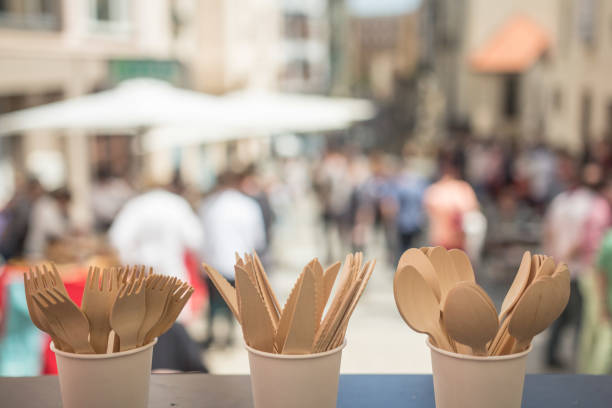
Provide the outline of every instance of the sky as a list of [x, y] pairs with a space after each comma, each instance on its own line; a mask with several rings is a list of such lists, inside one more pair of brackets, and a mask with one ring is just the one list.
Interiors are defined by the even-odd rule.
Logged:
[[408, 13], [413, 11], [420, 6], [422, 0], [348, 0], [348, 4], [351, 14], [362, 17], [372, 17], [385, 16]]

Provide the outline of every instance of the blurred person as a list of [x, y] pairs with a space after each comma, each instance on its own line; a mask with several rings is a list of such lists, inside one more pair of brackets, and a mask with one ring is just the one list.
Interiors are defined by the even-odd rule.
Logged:
[[2, 211], [3, 223], [3, 227], [0, 233], [0, 256], [7, 260], [11, 259], [24, 257], [26, 240], [30, 224], [30, 217], [32, 209], [34, 203], [40, 196], [44, 194], [44, 190], [38, 180], [34, 178], [29, 178], [26, 182], [24, 186], [20, 187]]
[[152, 370], [155, 372], [193, 372], [208, 373], [208, 370], [202, 362], [198, 345], [192, 340], [183, 325], [175, 322], [168, 331], [158, 338], [158, 342], [155, 346], [152, 361]]
[[[198, 218], [187, 201], [179, 195], [161, 188], [157, 188], [130, 199], [122, 208], [117, 215], [108, 232], [110, 244], [116, 249], [122, 263], [130, 265], [144, 265], [153, 267], [155, 273], [177, 277], [186, 282], [191, 282], [185, 259], [189, 253], [199, 253], [203, 242], [202, 229]], [[188, 371], [206, 371], [200, 358], [193, 358], [194, 354], [186, 351], [197, 347], [191, 338], [184, 336], [182, 324], [189, 316], [190, 307], [188, 303], [171, 330], [163, 334], [159, 339], [160, 347], [155, 346], [153, 358], [156, 363], [155, 368]]]
[[535, 205], [542, 208], [564, 187], [560, 185], [557, 170], [558, 166], [557, 159], [557, 155], [544, 144], [540, 142], [532, 149], [526, 153], [526, 162], [529, 184], [529, 197]]
[[187, 251], [199, 252], [203, 242], [203, 233], [199, 220], [189, 204], [185, 199], [178, 195], [162, 189], [153, 189], [129, 200], [118, 213], [108, 232], [110, 242], [117, 251], [123, 264], [142, 264], [153, 267], [156, 273], [174, 276], [184, 281], [188, 281], [189, 276], [185, 266], [184, 258]]
[[597, 188], [601, 182], [601, 171], [595, 163], [584, 167], [581, 180], [576, 162], [570, 155], [564, 154], [559, 157], [559, 169], [560, 179], [566, 183], [567, 188], [553, 199], [545, 216], [544, 241], [545, 251], [557, 260], [568, 264], [571, 275], [571, 295], [567, 306], [559, 318], [553, 323], [547, 347], [546, 363], [553, 368], [564, 366], [557, 354], [562, 333], [567, 327], [573, 327], [575, 348], [577, 347], [582, 315], [583, 297], [577, 280], [590, 269], [604, 233], [610, 224], [611, 218], [609, 205], [604, 196], [599, 193]]
[[394, 169], [390, 157], [378, 152], [374, 152], [369, 155], [370, 176], [356, 187], [355, 196], [355, 222], [353, 236], [354, 251], [364, 251], [368, 234], [372, 228], [382, 228], [384, 235], [389, 262], [394, 263], [398, 245], [396, 221], [399, 207], [393, 179]]
[[329, 262], [335, 257], [333, 252], [332, 238], [336, 232], [342, 242], [346, 242], [350, 236], [350, 221], [347, 222], [350, 215], [351, 198], [354, 188], [351, 182], [349, 174], [349, 161], [345, 154], [330, 150], [325, 153], [323, 158], [316, 169], [313, 180], [314, 188], [322, 208], [321, 213], [328, 249], [327, 258]]
[[411, 156], [405, 153], [405, 160], [404, 167], [394, 179], [394, 189], [398, 206], [397, 215], [398, 247], [398, 251], [396, 257], [396, 262], [403, 252], [408, 249], [416, 246], [416, 239], [421, 232], [423, 227], [425, 216], [423, 205], [424, 194], [427, 187], [427, 182], [411, 165]]
[[69, 232], [69, 216], [68, 212], [71, 199], [71, 192], [66, 188], [60, 188], [49, 193], [46, 193], [37, 198], [33, 203], [29, 219], [29, 224], [27, 236], [25, 242], [25, 252], [28, 257], [34, 259], [42, 258], [45, 254], [48, 245], [64, 237]]
[[255, 165], [253, 163], [244, 170], [240, 176], [239, 191], [251, 198], [259, 205], [262, 215], [264, 224], [265, 236], [265, 247], [260, 249], [261, 253], [258, 254], [264, 263], [267, 258], [267, 251], [272, 239], [272, 225], [274, 221], [274, 213], [268, 195], [264, 189], [261, 182], [257, 176]]
[[96, 230], [100, 232], [106, 232], [111, 225], [115, 217], [123, 205], [134, 195], [134, 191], [130, 186], [123, 178], [114, 176], [108, 166], [102, 165], [98, 170], [97, 176], [92, 188], [92, 198], [91, 202]]
[[[240, 176], [232, 171], [227, 171], [219, 175], [217, 189], [203, 201], [199, 209], [199, 215], [204, 233], [203, 257], [205, 262], [214, 268], [220, 273], [234, 286], [235, 282], [234, 268], [235, 254], [251, 253], [253, 250], [260, 251], [265, 248], [266, 240], [264, 218], [260, 207], [255, 200], [239, 191]], [[208, 278], [210, 301], [208, 313], [208, 333], [203, 345], [208, 346], [215, 342], [213, 326], [215, 315], [223, 315], [229, 326], [229, 333], [224, 344], [228, 345], [233, 342], [232, 331], [234, 319], [218, 291]]]
[[467, 213], [479, 210], [479, 204], [474, 191], [468, 183], [460, 178], [460, 170], [451, 156], [446, 155], [441, 158], [441, 175], [440, 179], [427, 188], [424, 195], [424, 205], [429, 221], [429, 235], [430, 243], [435, 246], [443, 246], [449, 249], [454, 248], [465, 249], [465, 235], [463, 227], [463, 218]]

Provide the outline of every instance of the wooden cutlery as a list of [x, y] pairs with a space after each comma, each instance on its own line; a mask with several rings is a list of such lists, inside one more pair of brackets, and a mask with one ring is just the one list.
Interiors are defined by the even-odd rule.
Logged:
[[47, 317], [53, 331], [57, 333], [62, 333], [61, 336], [71, 347], [77, 353], [94, 353], [94, 349], [89, 340], [90, 326], [86, 317], [82, 311], [74, 304], [70, 298], [55, 288], [39, 290], [33, 297], [34, 300]]
[[415, 267], [410, 265], [405, 265], [401, 270], [397, 272], [394, 278], [394, 292], [396, 304], [401, 315], [405, 322], [414, 330], [418, 332], [428, 334], [430, 338], [436, 346], [449, 350], [452, 348], [449, 340], [440, 323], [440, 304], [435, 294], [423, 277]]
[[[373, 271], [375, 262], [371, 261], [362, 266], [363, 255], [359, 253], [347, 255], [344, 265], [338, 262], [324, 269], [316, 258], [306, 265], [296, 281], [284, 305], [281, 309], [258, 256], [255, 252], [253, 255], [246, 254], [242, 257], [237, 253], [235, 266], [236, 289], [209, 265], [203, 264], [205, 270], [212, 282], [219, 291], [241, 325], [246, 344], [256, 349], [272, 353], [293, 354], [307, 354], [325, 351], [340, 346], [344, 340], [349, 321]], [[333, 297], [331, 294], [337, 277], [338, 282]]]
[[487, 354], [487, 344], [497, 333], [499, 324], [496, 310], [491, 300], [474, 282], [462, 281], [455, 285], [448, 293], [443, 308], [443, 323], [449, 336], [457, 342], [471, 347], [473, 354], [483, 356]]
[[[102, 353], [127, 350], [147, 344], [170, 328], [193, 292], [191, 286], [175, 278], [154, 274], [151, 268], [147, 272], [144, 267], [101, 268], [94, 266], [89, 268], [81, 309], [70, 299], [55, 265], [36, 266], [23, 276], [28, 308], [33, 323], [51, 336], [56, 347], [63, 351], [79, 353]], [[118, 347], [113, 351], [113, 343], [108, 351], [108, 339], [118, 339]]]
[[433, 344], [446, 350], [483, 356], [516, 353], [526, 349], [535, 335], [543, 331], [561, 314], [569, 299], [570, 283], [569, 272], [565, 263], [556, 264], [552, 258], [542, 255], [532, 255], [528, 251], [524, 254], [517, 273], [498, 314], [492, 301], [483, 289], [475, 283], [474, 272], [467, 256], [463, 251], [454, 249], [449, 251], [441, 247], [409, 249], [400, 258], [394, 281], [394, 293], [398, 310], [408, 325], [416, 331], [428, 334]]

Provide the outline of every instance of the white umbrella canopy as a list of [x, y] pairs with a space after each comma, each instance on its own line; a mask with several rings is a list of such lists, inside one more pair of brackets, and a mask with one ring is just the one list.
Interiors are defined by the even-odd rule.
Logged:
[[[124, 81], [113, 89], [19, 111], [0, 116], [0, 135], [33, 130], [51, 130], [74, 129], [106, 132], [148, 129], [172, 129], [172, 132], [156, 132], [157, 141], [172, 134], [172, 139], [162, 143], [178, 145], [197, 142], [220, 141], [226, 139], [283, 132], [309, 132], [334, 130], [348, 128], [352, 122], [366, 120], [374, 116], [375, 110], [372, 103], [364, 100], [262, 91], [241, 91], [219, 97], [174, 87], [164, 81], [143, 78]], [[183, 131], [187, 133], [185, 139], [178, 137]]]
[[181, 123], [214, 121], [225, 120], [226, 112], [219, 103], [219, 97], [177, 88], [163, 81], [142, 78], [123, 82], [113, 89], [19, 111], [0, 116], [0, 135], [23, 131], [45, 129], [77, 129], [107, 131], [145, 128], [156, 126]]
[[365, 100], [261, 91], [240, 91], [218, 98], [224, 112], [211, 121], [202, 121], [155, 127], [146, 132], [144, 140], [145, 150], [153, 151], [182, 146], [218, 142], [245, 137], [260, 137], [281, 133], [300, 133], [328, 131], [346, 129], [354, 122], [370, 119], [375, 115], [376, 111], [372, 103]]
[[308, 132], [344, 129], [354, 122], [370, 119], [375, 115], [375, 108], [370, 101], [357, 99], [329, 97], [325, 96], [247, 90], [229, 94], [223, 98], [223, 104], [228, 111], [236, 113], [233, 124], [237, 127], [260, 132]]

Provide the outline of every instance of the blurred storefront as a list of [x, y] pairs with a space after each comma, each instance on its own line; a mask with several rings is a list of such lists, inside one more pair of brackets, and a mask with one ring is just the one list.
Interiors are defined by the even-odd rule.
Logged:
[[[123, 80], [140, 77], [161, 79], [174, 85], [217, 94], [244, 88], [274, 89], [277, 85], [281, 68], [281, 7], [276, 1], [155, 0], [33, 0], [27, 2], [7, 1], [0, 4], [0, 114], [74, 97], [110, 88]], [[89, 181], [101, 165], [110, 166], [116, 174], [128, 175], [136, 172], [133, 166], [143, 166], [143, 160], [133, 160], [133, 155], [144, 154], [133, 139], [134, 132], [95, 133], [62, 129], [51, 131], [29, 131], [0, 137], [0, 173], [13, 181], [0, 188], [0, 203], [5, 202], [22, 180], [14, 179], [29, 174], [39, 177], [48, 190], [67, 184], [73, 192], [77, 222], [87, 224], [86, 210], [89, 206]], [[140, 177], [144, 185], [168, 181], [176, 170], [181, 171], [181, 159], [194, 154], [174, 149], [156, 153], [156, 159], [170, 164], [162, 177]]]

